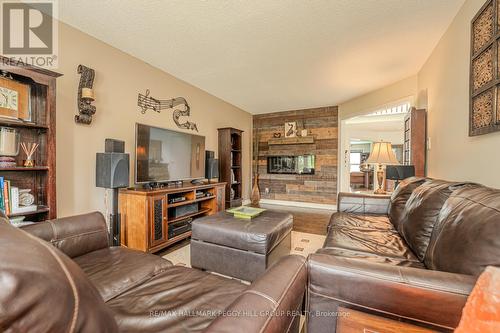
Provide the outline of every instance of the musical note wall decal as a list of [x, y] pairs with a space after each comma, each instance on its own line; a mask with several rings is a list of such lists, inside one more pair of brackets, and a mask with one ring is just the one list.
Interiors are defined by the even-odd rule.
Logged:
[[198, 129], [196, 123], [188, 121], [180, 124], [180, 117], [184, 116], [189, 117], [190, 115], [190, 108], [185, 98], [181, 97], [177, 97], [172, 99], [166, 100], [161, 100], [154, 98], [150, 95], [150, 91], [151, 90], [147, 89], [145, 94], [138, 93], [138, 104], [137, 104], [140, 108], [142, 114], [145, 114], [148, 109], [159, 113], [163, 110], [168, 109], [172, 109], [179, 105], [184, 105], [186, 109], [182, 110], [176, 109], [173, 112], [173, 119], [176, 124], [179, 128], [194, 130], [198, 132]]

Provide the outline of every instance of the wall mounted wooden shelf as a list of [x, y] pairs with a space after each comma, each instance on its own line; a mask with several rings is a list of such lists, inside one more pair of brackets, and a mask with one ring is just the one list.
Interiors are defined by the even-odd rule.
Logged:
[[270, 145], [280, 145], [301, 144], [310, 144], [314, 143], [314, 137], [312, 136], [309, 136], [305, 137], [299, 137], [279, 138], [273, 138], [268, 141], [269, 146]]

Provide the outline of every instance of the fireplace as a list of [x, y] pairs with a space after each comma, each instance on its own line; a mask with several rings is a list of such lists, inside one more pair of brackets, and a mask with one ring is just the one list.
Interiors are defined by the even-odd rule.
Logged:
[[267, 156], [267, 174], [296, 174], [313, 175], [315, 171], [315, 155], [306, 154], [308, 155], [288, 156]]

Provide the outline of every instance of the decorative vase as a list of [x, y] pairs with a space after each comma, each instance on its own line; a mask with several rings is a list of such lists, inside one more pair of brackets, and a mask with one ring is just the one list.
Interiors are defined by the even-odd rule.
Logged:
[[259, 206], [260, 198], [260, 191], [258, 186], [259, 174], [255, 174], [254, 179], [254, 183], [252, 188], [251, 197], [251, 202], [252, 206]]

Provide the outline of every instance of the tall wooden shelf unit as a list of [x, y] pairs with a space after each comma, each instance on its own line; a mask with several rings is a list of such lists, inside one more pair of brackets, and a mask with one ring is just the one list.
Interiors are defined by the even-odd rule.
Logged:
[[[15, 128], [20, 132], [20, 142], [38, 143], [39, 147], [34, 155], [35, 167], [27, 168], [22, 166], [23, 161], [26, 157], [22, 149], [16, 157], [16, 167], [0, 168], [0, 176], [11, 181], [11, 185], [23, 189], [30, 189], [35, 199], [34, 204], [38, 205], [38, 209], [33, 212], [10, 214], [9, 217], [20, 216], [26, 216], [26, 220], [37, 222], [57, 218], [56, 203], [56, 80], [61, 74], [44, 69], [28, 66], [19, 66], [10, 62], [7, 58], [0, 56], [2, 63], [1, 70], [7, 73], [15, 80], [30, 85], [30, 99], [31, 121], [27, 122], [12, 120], [0, 117], [0, 126]], [[4, 64], [11, 64], [5, 67]]]
[[421, 109], [411, 108], [404, 121], [404, 134], [403, 157], [403, 165], [414, 165], [415, 169], [415, 175], [419, 177], [424, 177], [426, 174], [426, 109]]
[[226, 183], [226, 207], [236, 207], [242, 205], [242, 135], [243, 131], [235, 128], [218, 128], [218, 148], [219, 170], [219, 176], [221, 181]]

